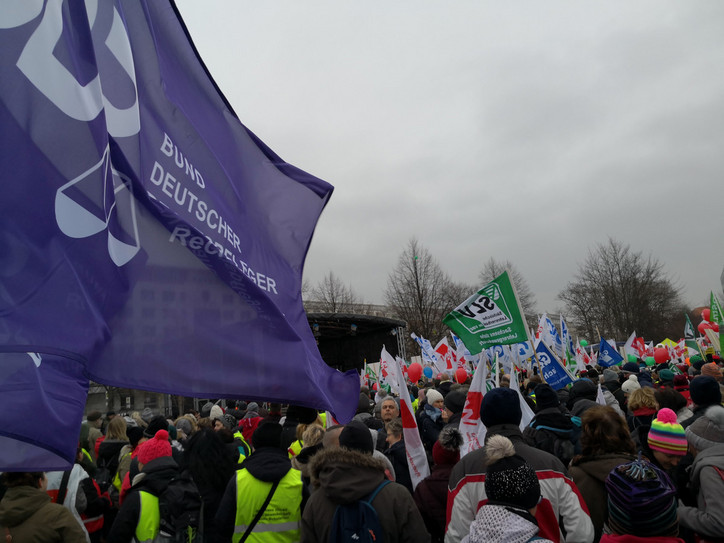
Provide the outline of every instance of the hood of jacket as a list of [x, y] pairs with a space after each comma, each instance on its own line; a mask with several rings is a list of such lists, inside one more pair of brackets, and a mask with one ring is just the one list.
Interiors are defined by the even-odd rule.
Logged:
[[537, 536], [539, 528], [533, 516], [526, 511], [520, 510], [505, 506], [488, 504], [482, 507], [470, 527], [469, 543], [481, 543], [493, 541], [512, 543], [525, 543]]
[[165, 490], [169, 483], [179, 472], [179, 466], [172, 457], [160, 457], [144, 465], [141, 471], [133, 479], [133, 488], [145, 491], [158, 496]]
[[612, 469], [622, 464], [636, 460], [636, 456], [624, 453], [611, 453], [599, 455], [575, 457], [571, 463], [571, 467], [575, 467], [581, 470], [589, 476], [599, 481], [603, 484], [610, 473]]
[[312, 484], [329, 499], [333, 502], [339, 504], [346, 504], [351, 503], [372, 493], [385, 477], [385, 463], [381, 460], [360, 452], [341, 448], [333, 448], [331, 449], [324, 449], [314, 456], [310, 462], [310, 471]]
[[22, 486], [8, 488], [0, 504], [0, 523], [9, 527], [13, 527], [21, 524], [45, 505], [51, 502], [50, 496], [45, 492], [37, 488], [33, 488], [29, 486], [24, 485]]
[[577, 428], [571, 420], [570, 416], [563, 414], [558, 407], [553, 407], [541, 410], [530, 423], [530, 428], [543, 429], [547, 429], [566, 438], [571, 438], [574, 432]]
[[281, 480], [288, 472], [292, 467], [287, 451], [273, 447], [262, 447], [254, 451], [243, 463], [241, 467], [248, 470], [251, 475], [260, 481], [269, 482], [276, 482]]
[[697, 456], [694, 458], [691, 469], [691, 479], [694, 484], [698, 486], [701, 469], [707, 466], [717, 467], [720, 469], [724, 469], [724, 443], [709, 447], [702, 451], [698, 452]]

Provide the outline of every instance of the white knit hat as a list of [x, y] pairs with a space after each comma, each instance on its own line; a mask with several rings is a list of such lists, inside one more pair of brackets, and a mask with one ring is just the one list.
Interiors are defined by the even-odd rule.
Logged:
[[640, 389], [641, 387], [635, 374], [631, 374], [626, 381], [622, 384], [621, 388], [623, 392], [629, 394], [636, 390]]
[[440, 401], [444, 400], [444, 398], [442, 394], [435, 389], [430, 388], [426, 393], [427, 401], [428, 404], [433, 405], [436, 401]]

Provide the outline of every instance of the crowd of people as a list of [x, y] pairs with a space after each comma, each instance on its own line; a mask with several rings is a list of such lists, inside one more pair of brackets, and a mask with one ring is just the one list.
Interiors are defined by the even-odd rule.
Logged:
[[[209, 402], [199, 411], [169, 419], [150, 410], [125, 414], [90, 412], [81, 426], [76, 464], [66, 472], [6, 473], [1, 477], [0, 528], [7, 541], [121, 542], [154, 541], [168, 528], [169, 509], [203, 542], [300, 541], [310, 543], [333, 541], [486, 542], [724, 542], [724, 421], [722, 364], [718, 357], [686, 364], [651, 367], [633, 361], [614, 368], [587, 367], [570, 386], [555, 391], [537, 375], [521, 375], [520, 391], [512, 390], [507, 375], [481, 397], [480, 418], [486, 429], [485, 445], [460, 457], [463, 438], [459, 427], [470, 386], [453, 382], [445, 375], [407, 385], [431, 473], [420, 482], [411, 477], [398, 398], [383, 390], [361, 389], [355, 417], [341, 426], [311, 408], [260, 402]], [[528, 425], [522, 425], [523, 400], [536, 414]]]

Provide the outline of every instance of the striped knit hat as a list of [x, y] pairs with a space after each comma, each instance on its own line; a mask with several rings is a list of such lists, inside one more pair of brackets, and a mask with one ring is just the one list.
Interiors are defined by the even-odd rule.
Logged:
[[651, 449], [665, 453], [684, 456], [687, 452], [687, 442], [685, 432], [682, 426], [678, 424], [676, 415], [671, 409], [663, 408], [657, 413], [657, 417], [652, 422], [648, 437], [648, 444]]

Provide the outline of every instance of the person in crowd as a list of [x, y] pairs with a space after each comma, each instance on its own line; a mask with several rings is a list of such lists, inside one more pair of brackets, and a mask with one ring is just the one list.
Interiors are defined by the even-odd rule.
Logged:
[[693, 405], [693, 416], [681, 423], [684, 428], [686, 428], [702, 416], [709, 406], [714, 405], [721, 405], [722, 401], [722, 394], [718, 383], [713, 377], [705, 375], [700, 375], [691, 380], [689, 387], [690, 394]]
[[680, 393], [686, 400], [686, 406], [688, 409], [691, 405], [691, 401], [689, 389], [689, 380], [686, 374], [681, 374], [679, 375], [675, 375], [673, 383], [674, 385], [674, 390]]
[[530, 445], [554, 455], [560, 459], [566, 467], [574, 455], [580, 452], [579, 436], [581, 431], [580, 426], [574, 423], [570, 415], [561, 411], [558, 395], [548, 384], [538, 384], [534, 390], [536, 402], [536, 415], [523, 432], [526, 442]]
[[596, 401], [598, 389], [590, 379], [585, 378], [577, 380], [573, 383], [569, 391], [569, 397], [567, 407], [572, 416], [581, 418], [586, 410], [598, 405]]
[[287, 451], [290, 459], [298, 455], [305, 446], [305, 443], [303, 439], [304, 432], [311, 426], [316, 425], [322, 428], [324, 427], [321, 419], [318, 415], [313, 422], [309, 424], [303, 423], [298, 424], [296, 431], [296, 440], [288, 447]]
[[452, 427], [459, 430], [459, 426], [467, 396], [467, 387], [453, 388], [445, 397], [444, 401], [443, 418], [445, 421], [445, 427]]
[[642, 441], [640, 448], [643, 455], [659, 468], [668, 473], [670, 477], [674, 476], [672, 471], [687, 453], [687, 443], [684, 429], [676, 420], [676, 414], [667, 407], [658, 411], [647, 434], [646, 440]]
[[[444, 399], [441, 393], [432, 388], [427, 391], [426, 396], [427, 400], [418, 416], [418, 425], [419, 431], [423, 445], [428, 453], [431, 453], [433, 445], [437, 440], [440, 431], [445, 425], [443, 418]], [[389, 439], [389, 430], [387, 436]]]
[[197, 486], [204, 505], [204, 535], [211, 541], [215, 541], [218, 536], [214, 522], [215, 516], [228, 483], [236, 471], [236, 460], [216, 431], [205, 429], [194, 433], [188, 440], [182, 456], [182, 466], [188, 470]]
[[370, 399], [370, 397], [364, 392], [360, 392], [358, 402], [358, 404], [354, 418], [354, 419], [364, 423], [368, 419], [372, 417], [372, 411], [374, 404]]
[[309, 461], [323, 448], [322, 444], [326, 431], [321, 425], [315, 424], [307, 426], [302, 435], [302, 441], [304, 445], [300, 452], [291, 459], [293, 468], [299, 470], [302, 476], [303, 481], [307, 487], [310, 483]]
[[400, 418], [396, 418], [386, 424], [387, 441], [388, 447], [384, 454], [389, 460], [393, 467], [393, 470], [396, 475], [396, 481], [406, 487], [411, 494], [413, 490], [412, 482], [408, 467], [407, 455], [403, 435], [403, 426]]
[[697, 507], [679, 506], [679, 518], [681, 525], [695, 532], [701, 541], [715, 540], [724, 536], [724, 406], [710, 406], [697, 420], [687, 427], [686, 433], [689, 449], [694, 458], [691, 468], [691, 484], [696, 494]]
[[[129, 442], [119, 451], [119, 461], [116, 474], [118, 480], [122, 483], [129, 471], [132, 460], [136, 456], [138, 444], [144, 438], [143, 433], [143, 429], [137, 426], [127, 428], [126, 432]], [[119, 498], [119, 506], [120, 504], [120, 496]]]
[[641, 386], [638, 380], [637, 374], [629, 374], [622, 384], [620, 389], [623, 391], [625, 400], [625, 413], [628, 409], [628, 402], [631, 395], [634, 391], [640, 389]]
[[267, 414], [263, 418], [263, 422], [271, 422], [280, 423], [282, 416], [282, 404], [280, 403], [271, 402], [269, 405], [269, 409]]
[[[509, 388], [495, 388], [484, 395], [480, 409], [480, 417], [487, 430], [486, 440], [494, 435], [503, 435], [511, 440], [517, 453], [539, 474], [542, 499], [535, 515], [541, 529], [541, 536], [556, 541], [563, 541], [559, 518], [566, 533], [566, 540], [586, 543], [593, 541], [594, 529], [587, 508], [581, 497], [576, 485], [568, 476], [565, 466], [553, 455], [530, 446], [525, 441], [519, 427], [522, 415], [518, 392]], [[464, 456], [453, 469], [448, 486], [448, 523], [445, 541], [449, 543], [460, 541], [469, 531], [478, 509], [478, 505], [486, 499], [485, 483], [486, 465], [486, 453], [483, 447]]]
[[608, 515], [607, 524], [608, 530], [601, 538], [601, 543], [632, 543], [636, 542], [667, 543], [685, 543], [677, 537], [679, 529], [677, 518], [677, 507], [676, 490], [666, 473], [655, 466], [643, 460], [636, 460], [619, 466], [612, 470], [606, 480], [606, 490], [608, 497]]
[[287, 450], [294, 441], [298, 439], [296, 433], [298, 424], [311, 424], [317, 419], [318, 415], [315, 409], [305, 407], [290, 405], [287, 409], [285, 418], [282, 427], [282, 446]]
[[[127, 435], [127, 426], [123, 417], [114, 417], [108, 424], [107, 430], [105, 438], [98, 448], [98, 452], [97, 465], [105, 467], [109, 470], [111, 478], [114, 478], [118, 470], [120, 459], [120, 451], [127, 445], [129, 445], [129, 439]], [[118, 492], [121, 488], [117, 488], [112, 485], [111, 497], [116, 505], [118, 504]]]
[[96, 410], [89, 413], [87, 417], [88, 429], [87, 447], [83, 447], [89, 452], [94, 463], [97, 463], [96, 444], [97, 440], [103, 437], [101, 430], [102, 422], [102, 413]]
[[609, 368], [604, 369], [602, 376], [603, 381], [602, 384], [614, 396], [618, 403], [619, 407], [624, 414], [626, 410], [626, 399], [619, 380], [619, 373], [615, 370], [616, 366]]
[[69, 510], [61, 505], [51, 502], [51, 498], [46, 492], [47, 480], [44, 472], [7, 472], [2, 474], [2, 483], [7, 489], [0, 503], [0, 534], [8, 543], [39, 542], [86, 543], [86, 533], [82, 526]]
[[195, 417], [192, 415], [187, 414], [178, 418], [173, 422], [177, 430], [177, 440], [184, 446], [186, 442], [186, 440], [198, 429]]
[[133, 477], [131, 490], [124, 500], [107, 537], [108, 543], [130, 543], [135, 537], [137, 541], [153, 541], [160, 529], [160, 519], [158, 511], [158, 499], [170, 482], [179, 472], [179, 467], [172, 457], [172, 450], [167, 429], [162, 429], [140, 446], [136, 459], [139, 473]]
[[490, 543], [516, 541], [538, 541], [544, 543], [551, 540], [538, 537], [539, 527], [535, 516], [541, 495], [541, 488], [535, 471], [521, 456], [517, 455], [511, 440], [501, 435], [493, 435], [486, 443], [486, 492], [488, 500], [480, 509], [470, 527], [467, 543]]
[[687, 407], [687, 399], [679, 392], [673, 388], [666, 387], [655, 390], [655, 399], [659, 408], [669, 408], [676, 414], [678, 423], [681, 424], [681, 422], [693, 416], [693, 412]]
[[443, 543], [445, 534], [447, 495], [447, 489], [450, 475], [454, 466], [460, 459], [460, 448], [463, 442], [463, 438], [458, 429], [452, 426], [446, 426], [441, 432], [432, 450], [433, 463], [430, 475], [421, 481], [414, 490], [413, 498], [424, 520], [426, 528], [431, 535], [432, 543]]
[[253, 451], [233, 477], [228, 482], [215, 519], [217, 530], [225, 541], [231, 540], [232, 534], [235, 542], [249, 536], [251, 541], [264, 541], [264, 534], [273, 534], [273, 541], [282, 543], [300, 541], [300, 521], [305, 493], [300, 472], [292, 467], [291, 462], [285, 449], [281, 446], [282, 428], [278, 423], [267, 422], [259, 425], [251, 438]]
[[722, 372], [722, 368], [716, 363], [712, 361], [702, 365], [701, 371], [701, 375], [706, 376], [712, 377], [719, 385], [720, 389], [720, 394], [724, 396], [724, 380]]
[[[388, 480], [395, 481], [396, 477], [395, 471], [390, 461], [385, 455], [385, 454], [377, 450], [375, 440], [377, 439], [378, 435], [377, 431], [369, 429], [373, 440], [373, 458], [382, 462], [385, 466], [385, 475]], [[344, 427], [343, 425], [335, 425], [328, 428], [325, 432], [322, 442], [322, 448], [325, 449], [336, 448], [340, 447], [339, 437]], [[310, 476], [311, 479], [311, 472], [309, 472]]]
[[570, 474], [581, 493], [588, 507], [595, 531], [594, 541], [599, 541], [603, 532], [603, 527], [608, 515], [607, 498], [605, 482], [611, 470], [618, 465], [635, 460], [636, 448], [624, 419], [610, 407], [600, 405], [587, 410], [581, 421], [581, 454], [574, 457], [569, 468]]
[[628, 400], [628, 407], [627, 420], [633, 439], [637, 446], [645, 443], [651, 423], [657, 411], [658, 407], [655, 397], [655, 389], [648, 387], [643, 387], [633, 391]]
[[381, 421], [381, 425], [377, 430], [376, 449], [383, 453], [388, 447], [386, 431], [384, 425], [396, 418], [400, 417], [400, 412], [398, 404], [394, 397], [388, 396], [380, 404], [379, 421]]
[[[131, 455], [130, 463], [122, 483], [119, 500], [119, 504], [122, 506], [124, 500], [131, 488], [134, 479], [140, 471], [138, 455]], [[143, 431], [143, 435], [139, 441], [137, 447], [139, 447], [144, 443], [155, 436], [160, 429], [168, 432], [168, 423], [164, 417], [160, 415], [152, 418]]]
[[[325, 448], [312, 459], [310, 467], [312, 483], [316, 489], [311, 495], [302, 516], [301, 543], [320, 543], [330, 541], [330, 531], [337, 506], [341, 504], [351, 504], [370, 495], [385, 479], [385, 465], [373, 457], [373, 440], [368, 428], [358, 421], [353, 421], [344, 427], [339, 436], [340, 448]], [[391, 482], [380, 490], [371, 504], [377, 512], [384, 535], [383, 541], [416, 543], [429, 542], [430, 538], [421, 515], [408, 491], [400, 484]]]

